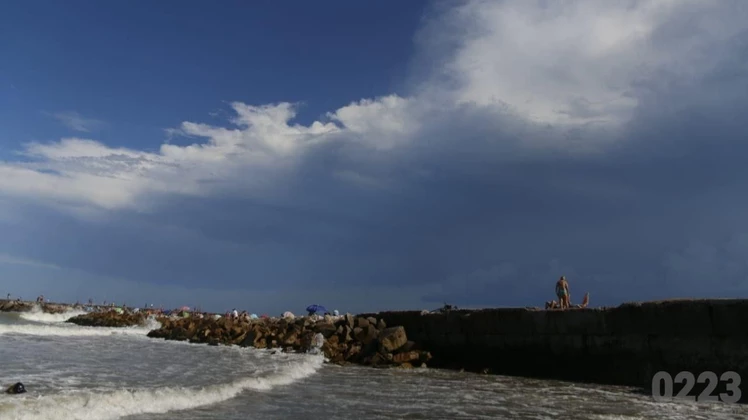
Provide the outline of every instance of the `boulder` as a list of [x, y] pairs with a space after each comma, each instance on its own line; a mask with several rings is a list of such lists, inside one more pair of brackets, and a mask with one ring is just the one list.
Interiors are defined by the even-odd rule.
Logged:
[[355, 361], [360, 357], [362, 348], [360, 344], [354, 344], [347, 348], [347, 349], [344, 353], [344, 359], [347, 361], [351, 361], [351, 362]]
[[342, 328], [342, 332], [338, 334], [339, 337], [342, 342], [350, 342], [352, 339], [352, 335], [353, 329], [351, 328], [347, 325], [346, 325]]
[[368, 345], [374, 342], [377, 338], [379, 334], [375, 327], [370, 325], [365, 328], [360, 328], [358, 333], [354, 338], [359, 341], [364, 345]]
[[282, 342], [284, 346], [291, 347], [297, 345], [298, 339], [298, 335], [294, 332], [292, 332], [285, 336]]
[[405, 329], [401, 326], [384, 329], [379, 335], [380, 352], [385, 352], [392, 353], [405, 345], [408, 342]]
[[187, 340], [187, 330], [181, 327], [177, 327], [172, 329], [169, 335], [169, 340], [183, 341]]
[[402, 347], [398, 349], [398, 352], [406, 352], [417, 349], [416, 348], [416, 346], [415, 342], [411, 341], [407, 341]]
[[370, 323], [368, 319], [362, 317], [356, 319], [356, 327], [364, 329], [370, 325]]
[[410, 351], [408, 352], [400, 353], [393, 355], [393, 360], [396, 364], [400, 364], [407, 363], [419, 360], [421, 356], [419, 352], [415, 351]]
[[337, 329], [333, 323], [325, 321], [320, 321], [315, 325], [314, 330], [315, 332], [322, 333], [325, 338], [329, 338], [335, 334]]
[[387, 326], [384, 320], [385, 319], [379, 319], [376, 324], [377, 329], [381, 331], [387, 328]]
[[349, 314], [346, 314], [343, 318], [344, 322], [347, 324], [350, 329], [352, 329], [355, 327], [354, 323], [354, 319], [353, 315]]
[[76, 325], [98, 327], [120, 327], [141, 326], [145, 325], [146, 318], [146, 314], [142, 313], [133, 314], [125, 313], [122, 314], [112, 311], [107, 312], [87, 313], [69, 319], [65, 322], [76, 324]]

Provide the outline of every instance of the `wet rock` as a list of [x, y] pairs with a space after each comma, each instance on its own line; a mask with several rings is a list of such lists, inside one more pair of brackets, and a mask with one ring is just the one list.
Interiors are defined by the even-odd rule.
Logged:
[[80, 306], [65, 304], [31, 302], [11, 299], [0, 300], [0, 311], [5, 312], [27, 312], [37, 310], [45, 313], [58, 314], [70, 311], [76, 309], [80, 309]]
[[343, 319], [344, 319], [344, 321], [348, 326], [351, 330], [355, 327], [354, 323], [354, 319], [353, 315], [349, 314], [346, 314]]
[[402, 347], [398, 349], [398, 352], [407, 352], [416, 349], [416, 343], [413, 341], [407, 341]]
[[404, 328], [400, 326], [396, 327], [388, 328], [381, 332], [379, 336], [380, 350], [382, 352], [394, 352], [406, 344], [408, 340], [407, 339], [406, 333]]
[[356, 319], [356, 327], [363, 329], [367, 328], [370, 324], [369, 320], [365, 318], [361, 317]]
[[376, 326], [386, 326], [385, 322], [371, 317], [354, 317], [346, 314], [342, 319], [333, 322], [324, 320], [300, 319], [265, 319], [241, 322], [223, 318], [187, 319], [177, 319], [163, 320], [161, 328], [148, 333], [149, 337], [171, 340], [187, 340], [194, 343], [203, 343], [213, 345], [236, 345], [248, 347], [278, 349], [283, 352], [306, 352], [312, 345], [316, 334], [321, 338], [320, 349], [329, 362], [339, 364], [354, 363], [382, 367], [427, 361], [423, 353], [415, 349], [414, 343], [408, 343], [403, 327], [386, 328], [380, 329]]
[[66, 322], [82, 326], [103, 327], [119, 327], [144, 326], [147, 317], [146, 314], [140, 313], [135, 314], [123, 313], [118, 313], [110, 310], [109, 312], [91, 313], [80, 315], [67, 320]]
[[379, 334], [375, 327], [370, 325], [364, 328], [360, 328], [358, 334], [356, 334], [355, 339], [359, 341], [365, 345], [368, 345], [374, 342], [377, 338]]
[[410, 351], [408, 352], [400, 353], [393, 355], [393, 361], [398, 364], [402, 364], [419, 360], [421, 356], [419, 352], [415, 351]]
[[333, 323], [325, 321], [320, 321], [315, 325], [314, 330], [315, 332], [322, 333], [325, 338], [329, 338], [335, 334], [337, 329]]
[[387, 326], [384, 320], [383, 319], [379, 319], [376, 324], [376, 328], [381, 331], [387, 328]]

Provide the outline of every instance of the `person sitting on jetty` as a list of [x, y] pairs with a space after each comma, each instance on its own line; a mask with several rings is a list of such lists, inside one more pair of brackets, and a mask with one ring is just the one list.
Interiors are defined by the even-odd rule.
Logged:
[[[589, 304], [589, 292], [587, 292], [584, 296], [581, 304], [572, 305], [573, 308], [578, 309], [587, 308]], [[552, 301], [547, 301], [545, 304], [545, 308], [546, 310], [551, 309], [559, 309], [560, 307], [560, 303], [555, 300], [550, 300]]]
[[560, 308], [563, 309], [569, 308], [570, 306], [569, 286], [566, 280], [565, 276], [561, 276], [559, 280], [557, 281], [556, 286], [556, 294], [559, 300]]
[[584, 296], [581, 304], [574, 305], [575, 308], [586, 308], [589, 304], [589, 292], [586, 292]]

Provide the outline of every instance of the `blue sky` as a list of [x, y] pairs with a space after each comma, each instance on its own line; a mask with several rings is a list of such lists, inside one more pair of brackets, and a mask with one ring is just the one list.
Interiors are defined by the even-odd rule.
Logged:
[[60, 300], [89, 299], [198, 305], [218, 311], [237, 306], [256, 312], [300, 311], [311, 302], [348, 311], [435, 307], [446, 301], [461, 306], [543, 305], [560, 274], [569, 277], [573, 298], [589, 290], [594, 305], [665, 297], [744, 296], [748, 287], [748, 243], [745, 117], [748, 101], [748, 10], [742, 2], [678, 1], [640, 2], [624, 7], [581, 2], [504, 1], [426, 2], [250, 2], [67, 3], [27, 2], [2, 6], [0, 48], [0, 282], [11, 294], [29, 298], [41, 293]]
[[106, 121], [96, 139], [110, 145], [156, 149], [164, 140], [163, 129], [187, 120], [202, 119], [224, 110], [226, 101], [242, 100], [259, 104], [285, 101], [305, 103], [299, 109], [299, 122], [311, 122], [330, 110], [348, 104], [353, 98], [374, 97], [401, 88], [413, 50], [411, 39], [426, 5], [419, 0], [399, 5], [393, 14], [393, 2], [356, 3], [340, 1], [328, 2], [325, 7], [306, 2], [295, 2], [292, 9], [265, 0], [251, 3], [232, 1], [213, 4], [198, 1], [127, 4], [95, 4], [85, 1], [54, 3], [33, 1], [4, 6], [3, 21], [4, 32], [2, 77], [3, 135], [2, 149], [11, 150], [19, 141], [56, 139], [61, 135], [59, 125], [46, 114], [79, 114], [90, 120]]

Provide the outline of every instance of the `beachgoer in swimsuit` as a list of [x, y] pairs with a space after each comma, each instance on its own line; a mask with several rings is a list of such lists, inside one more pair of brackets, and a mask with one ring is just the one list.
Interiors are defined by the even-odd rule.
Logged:
[[559, 303], [562, 310], [570, 306], [568, 284], [565, 278], [565, 276], [561, 276], [559, 280], [557, 281], [556, 286], [556, 294], [559, 299]]

